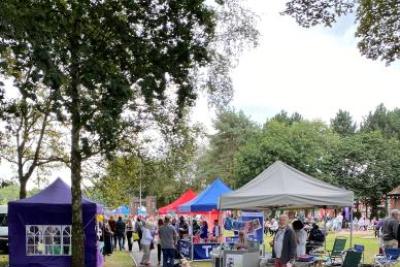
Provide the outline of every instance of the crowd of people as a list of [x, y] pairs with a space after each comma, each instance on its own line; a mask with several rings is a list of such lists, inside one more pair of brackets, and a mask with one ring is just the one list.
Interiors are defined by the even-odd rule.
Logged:
[[153, 250], [157, 251], [158, 264], [167, 267], [173, 266], [175, 258], [180, 258], [179, 253], [177, 253], [178, 245], [178, 240], [185, 238], [189, 235], [189, 231], [193, 231], [193, 242], [196, 243], [219, 241], [222, 233], [217, 219], [210, 230], [206, 219], [191, 220], [191, 224], [182, 216], [178, 218], [167, 216], [158, 219], [156, 223], [153, 219], [146, 219], [143, 217], [128, 217], [124, 218], [120, 215], [116, 221], [112, 216], [100, 224], [99, 241], [101, 245], [101, 249], [104, 256], [109, 256], [116, 250], [133, 252], [134, 243], [137, 242], [139, 252], [142, 253], [140, 266], [146, 266], [150, 265], [151, 254]]
[[[127, 250], [132, 253], [135, 241], [141, 254], [140, 266], [149, 266], [152, 250], [157, 250], [158, 264], [167, 267], [174, 266], [174, 260], [179, 257], [179, 240], [187, 237], [193, 232], [193, 243], [220, 242], [222, 238], [222, 232], [218, 220], [213, 221], [213, 226], [209, 228], [207, 220], [203, 219], [194, 219], [189, 221], [182, 216], [178, 218], [166, 216], [157, 220], [140, 217], [134, 217], [124, 218], [120, 216], [116, 220], [112, 217], [102, 223], [100, 227], [102, 231], [99, 240], [102, 245], [102, 251], [104, 255], [110, 255], [115, 250]], [[294, 219], [291, 224], [287, 215], [283, 214], [277, 219], [266, 220], [264, 227], [265, 234], [274, 236], [271, 244], [273, 251], [273, 255], [277, 260], [275, 266], [289, 266], [294, 259], [309, 254], [311, 250], [323, 246], [326, 235], [314, 221], [305, 219]], [[367, 220], [362, 217], [353, 223], [356, 230], [375, 229], [380, 237], [382, 250], [389, 248], [399, 247], [400, 241], [400, 211], [392, 210], [391, 215], [383, 220]], [[345, 224], [341, 214], [333, 218], [326, 218], [327, 230], [340, 231]], [[236, 244], [237, 249], [248, 248], [247, 240], [244, 232], [239, 232], [238, 240]]]

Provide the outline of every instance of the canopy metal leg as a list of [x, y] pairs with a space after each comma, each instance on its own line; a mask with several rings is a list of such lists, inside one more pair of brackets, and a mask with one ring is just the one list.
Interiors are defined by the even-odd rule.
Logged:
[[350, 248], [352, 248], [353, 238], [353, 211], [352, 209], [354, 208], [350, 207]]

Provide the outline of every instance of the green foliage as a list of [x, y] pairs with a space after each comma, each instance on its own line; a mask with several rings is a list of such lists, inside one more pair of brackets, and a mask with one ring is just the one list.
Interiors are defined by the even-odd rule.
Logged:
[[289, 125], [299, 121], [303, 120], [302, 115], [296, 112], [290, 115], [286, 112], [287, 111], [282, 110], [271, 119], [272, 120], [278, 121], [284, 123], [289, 124]]
[[331, 177], [324, 171], [327, 168], [326, 163], [330, 161], [332, 157], [331, 151], [338, 145], [339, 139], [324, 123], [316, 121], [311, 122], [306, 120], [289, 124], [275, 120], [270, 120], [264, 127], [261, 134], [250, 140], [240, 151], [237, 156], [237, 176], [240, 186], [249, 181], [261, 172], [276, 160], [280, 160], [304, 172], [326, 180], [331, 180]]
[[[5, 205], [10, 201], [18, 200], [19, 198], [20, 188], [18, 184], [15, 184], [13, 183], [6, 186], [0, 188], [0, 205]], [[28, 197], [31, 196], [32, 196], [40, 192], [40, 190], [34, 188], [27, 192]]]
[[396, 108], [392, 110], [388, 110], [383, 104], [379, 104], [374, 111], [369, 113], [369, 114], [362, 124], [361, 131], [365, 132], [372, 131], [380, 131], [388, 138], [392, 137], [396, 138], [400, 140], [400, 109]]
[[379, 59], [384, 61], [388, 64], [400, 58], [400, 51], [398, 48], [399, 38], [398, 33], [399, 29], [397, 23], [400, 19], [400, 7], [396, 0], [374, 1], [366, 0], [291, 0], [286, 3], [286, 9], [283, 13], [294, 17], [299, 24], [304, 27], [308, 27], [321, 24], [330, 27], [336, 22], [339, 17], [346, 15], [350, 13], [355, 13], [356, 20], [355, 21], [357, 28], [355, 34], [358, 39], [358, 47], [362, 55], [374, 60]]
[[216, 133], [210, 136], [209, 143], [210, 149], [206, 150], [202, 156], [198, 164], [197, 173], [198, 182], [206, 183], [211, 181], [217, 177], [220, 177], [231, 186], [236, 189], [239, 185], [235, 176], [235, 170], [236, 166], [235, 158], [236, 154], [239, 150], [246, 142], [260, 131], [259, 127], [242, 112], [236, 112], [233, 110], [223, 110], [218, 113], [215, 121], [213, 122]]
[[9, 201], [13, 201], [19, 199], [19, 187], [17, 184], [13, 184], [11, 185], [10, 185], [0, 188], [0, 204], [2, 205], [6, 205]]
[[395, 187], [400, 184], [400, 142], [394, 138], [387, 138], [378, 130], [373, 132], [363, 132], [347, 137], [343, 138], [339, 148], [335, 154], [335, 158], [337, 161], [335, 168], [335, 174], [337, 178], [337, 183], [353, 190], [360, 200], [369, 204], [373, 207], [373, 215], [376, 216], [376, 208], [380, 202], [380, 198]]
[[332, 130], [340, 135], [345, 136], [350, 135], [355, 133], [357, 127], [352, 118], [349, 112], [341, 110], [339, 110], [336, 115], [331, 121], [330, 128], [331, 126]]

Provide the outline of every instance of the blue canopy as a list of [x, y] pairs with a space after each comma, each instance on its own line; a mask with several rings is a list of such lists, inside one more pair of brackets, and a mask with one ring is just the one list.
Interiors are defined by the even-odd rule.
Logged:
[[206, 212], [211, 211], [217, 208], [220, 196], [224, 194], [233, 191], [219, 178], [218, 178], [211, 184], [194, 199], [178, 207], [178, 211], [183, 212]]
[[121, 206], [111, 212], [115, 215], [129, 215], [130, 213], [129, 207], [125, 205], [123, 205]]

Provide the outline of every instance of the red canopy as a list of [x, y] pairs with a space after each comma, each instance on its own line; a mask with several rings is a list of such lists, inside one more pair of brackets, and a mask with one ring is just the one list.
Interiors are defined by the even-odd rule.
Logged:
[[159, 214], [166, 214], [170, 212], [175, 212], [176, 214], [177, 210], [178, 206], [179, 206], [193, 199], [198, 195], [190, 189], [189, 189], [177, 199], [173, 202], [159, 209]]

